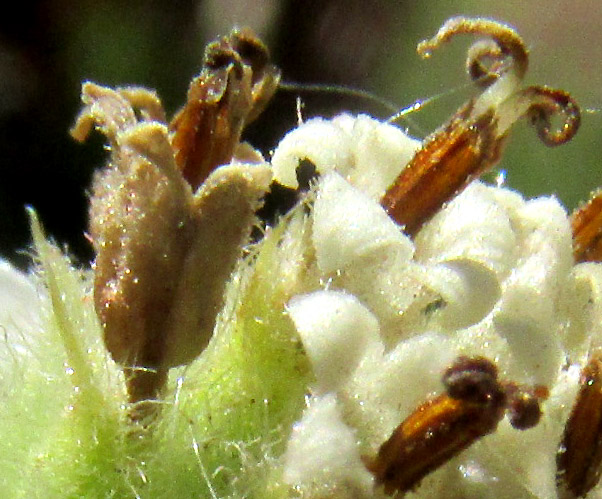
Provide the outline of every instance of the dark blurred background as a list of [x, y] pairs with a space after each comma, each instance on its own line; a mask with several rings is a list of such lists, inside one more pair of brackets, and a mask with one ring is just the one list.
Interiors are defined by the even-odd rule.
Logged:
[[[30, 240], [24, 205], [35, 206], [48, 233], [85, 265], [93, 256], [85, 239], [87, 192], [93, 170], [102, 165], [106, 154], [98, 133], [83, 146], [72, 141], [67, 132], [79, 108], [79, 89], [83, 79], [109, 85], [137, 84], [156, 89], [171, 115], [183, 102], [190, 77], [199, 71], [204, 45], [236, 24], [251, 26], [267, 43], [286, 80], [310, 83], [319, 82], [348, 85], [368, 90], [403, 107], [421, 98], [435, 97], [431, 103], [405, 123], [413, 134], [423, 136], [438, 126], [471, 92], [463, 72], [465, 50], [473, 40], [465, 36], [424, 62], [415, 53], [416, 42], [433, 35], [444, 20], [455, 14], [490, 16], [514, 25], [531, 48], [531, 67], [527, 81], [570, 90], [585, 110], [581, 131], [572, 143], [556, 149], [546, 149], [524, 123], [516, 127], [500, 168], [507, 172], [507, 184], [530, 196], [554, 192], [571, 209], [602, 181], [602, 121], [598, 111], [602, 104], [602, 11], [597, 0], [492, 1], [488, 0], [369, 1], [365, 0], [217, 0], [183, 1], [53, 0], [36, 2], [16, 2], [0, 21], [0, 255], [22, 266], [27, 264], [26, 250]], [[280, 137], [296, 124], [295, 93], [280, 92], [259, 120], [250, 126], [245, 137], [268, 154]], [[332, 94], [313, 96], [303, 94], [304, 116], [331, 115], [347, 110], [386, 117], [388, 112], [368, 102]]]

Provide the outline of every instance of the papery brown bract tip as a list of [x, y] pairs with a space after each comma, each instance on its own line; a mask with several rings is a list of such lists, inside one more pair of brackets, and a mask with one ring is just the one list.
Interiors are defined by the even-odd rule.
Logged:
[[556, 458], [557, 470], [557, 483], [560, 493], [570, 494], [574, 497], [584, 497], [599, 483], [602, 472], [602, 356], [600, 352], [594, 352], [581, 372], [580, 387], [576, 400], [566, 425]]

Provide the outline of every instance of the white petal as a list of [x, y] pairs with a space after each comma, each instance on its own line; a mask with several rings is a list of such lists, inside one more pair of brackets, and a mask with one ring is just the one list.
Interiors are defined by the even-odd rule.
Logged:
[[559, 307], [566, 326], [562, 333], [563, 344], [573, 361], [585, 363], [590, 351], [602, 347], [602, 265], [598, 263], [585, 262], [573, 267], [566, 285], [562, 290]]
[[320, 291], [295, 297], [288, 303], [288, 311], [301, 337], [304, 347], [311, 362], [317, 381], [317, 389], [325, 392], [336, 390], [345, 382], [357, 367], [366, 349], [380, 346], [379, 328], [375, 317], [354, 296], [338, 291]]
[[559, 336], [559, 319], [557, 307], [561, 294], [561, 289], [567, 282], [572, 264], [571, 233], [566, 213], [554, 198], [540, 198], [527, 203], [519, 211], [516, 218], [518, 224], [519, 246], [521, 253], [519, 262], [503, 285], [502, 297], [495, 318], [496, 327], [508, 342], [515, 358], [521, 361], [525, 371], [533, 376], [535, 382], [545, 384], [553, 383], [564, 357]]
[[27, 345], [33, 334], [39, 332], [41, 325], [41, 299], [31, 277], [17, 270], [4, 260], [0, 260], [0, 332], [2, 336], [0, 340], [1, 362], [8, 353], [4, 352], [4, 348], [10, 348], [13, 353], [26, 354], [29, 350]]
[[[492, 269], [501, 278], [507, 274], [517, 258], [517, 247], [516, 236], [506, 207], [496, 196], [498, 189], [486, 186], [479, 182], [473, 182], [469, 187], [436, 215], [416, 236], [416, 257], [421, 261], [438, 262], [451, 259], [464, 258], [475, 260]], [[515, 194], [512, 199], [521, 198]]]
[[460, 258], [462, 259], [447, 260], [435, 265], [424, 267], [424, 282], [432, 289], [442, 296], [443, 306], [437, 313], [438, 322], [446, 329], [458, 329], [468, 327], [482, 320], [493, 308], [501, 293], [500, 284], [493, 271], [481, 263], [472, 259]]
[[434, 333], [426, 333], [401, 342], [396, 348], [384, 355], [379, 355], [375, 352], [365, 357], [349, 384], [345, 386], [345, 399], [346, 409], [354, 426], [361, 427], [364, 434], [370, 435], [370, 443], [379, 445], [387, 439], [393, 430], [420, 404], [430, 395], [443, 390], [441, 379], [442, 373], [452, 361], [456, 353], [453, 342], [449, 337]]
[[401, 129], [396, 126], [376, 120], [366, 115], [355, 116], [344, 114], [329, 120], [317, 118], [309, 120], [287, 134], [279, 144], [273, 155], [272, 162], [275, 180], [284, 185], [294, 188], [298, 187], [296, 170], [301, 160], [307, 159], [313, 163], [320, 175], [335, 170], [348, 181], [375, 200], [379, 199], [420, 147], [420, 142], [407, 136]]
[[345, 171], [339, 171], [351, 183], [372, 198], [379, 200], [421, 146], [421, 142], [406, 135], [399, 127], [377, 120], [366, 115], [352, 116], [344, 114], [334, 118], [333, 122], [347, 130], [350, 135], [353, 158], [353, 168]]
[[325, 175], [320, 182], [314, 207], [313, 239], [319, 268], [322, 272], [327, 273], [343, 269], [351, 265], [358, 259], [382, 248], [389, 246], [409, 260], [413, 252], [413, 243], [388, 216], [379, 204], [352, 186], [339, 175], [332, 173]]
[[271, 161], [273, 169], [274, 179], [283, 185], [296, 189], [298, 185], [296, 174], [296, 170], [301, 160], [307, 159], [315, 165], [318, 172], [323, 173], [333, 170], [345, 171], [352, 162], [350, 138], [348, 133], [328, 120], [316, 118], [307, 121], [287, 134], [281, 141], [275, 151]]
[[337, 403], [336, 398], [332, 393], [313, 399], [310, 405], [304, 412], [301, 420], [295, 424], [284, 455], [284, 480], [287, 484], [307, 487], [316, 484], [322, 488], [330, 484], [351, 484], [357, 490], [369, 492], [372, 486], [372, 478], [362, 462], [353, 430], [343, 422]]

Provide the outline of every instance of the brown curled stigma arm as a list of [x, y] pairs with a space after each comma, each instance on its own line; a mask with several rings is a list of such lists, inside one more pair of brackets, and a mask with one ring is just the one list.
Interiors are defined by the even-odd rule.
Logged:
[[[567, 92], [540, 86], [520, 87], [528, 65], [528, 54], [523, 41], [513, 29], [506, 25], [491, 20], [458, 17], [448, 20], [432, 39], [422, 42], [418, 47], [419, 53], [426, 57], [457, 34], [473, 34], [488, 37], [487, 41], [479, 41], [469, 50], [467, 68], [470, 76], [481, 90], [481, 94], [465, 103], [446, 124], [426, 139], [422, 147], [387, 191], [381, 201], [382, 206], [407, 234], [413, 236], [446, 203], [452, 199], [472, 181], [490, 169], [499, 161], [504, 143], [510, 128], [523, 115], [529, 118], [543, 143], [549, 146], [560, 145], [570, 140], [578, 130], [580, 122], [580, 109]], [[562, 116], [563, 122], [557, 131], [552, 128], [552, 118]]]

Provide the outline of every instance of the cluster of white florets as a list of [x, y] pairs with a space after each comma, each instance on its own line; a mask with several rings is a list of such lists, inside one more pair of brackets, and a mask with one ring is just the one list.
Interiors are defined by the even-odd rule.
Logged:
[[566, 211], [553, 196], [527, 200], [511, 189], [475, 182], [448, 204], [411, 240], [386, 214], [378, 200], [420, 145], [396, 127], [367, 117], [343, 115], [332, 120], [312, 119], [289, 133], [275, 150], [272, 163], [277, 181], [295, 187], [295, 166], [304, 158], [314, 163], [320, 175], [309, 196], [312, 207], [310, 219], [315, 265], [325, 289], [295, 296], [287, 306], [317, 378], [305, 414], [295, 426], [284, 456], [284, 480], [311, 495], [324, 487], [371, 498], [374, 493], [371, 475], [366, 470], [360, 456], [374, 454], [396, 426], [429, 396], [442, 391], [441, 372], [459, 355], [484, 356], [496, 362], [503, 377], [522, 383], [546, 385], [551, 395], [543, 406], [544, 416], [536, 428], [518, 433], [505, 419], [493, 435], [487, 436], [424, 480], [416, 492], [427, 497], [555, 497], [556, 452], [578, 387], [579, 374], [600, 324], [600, 267], [595, 264], [573, 265], [570, 227]]

